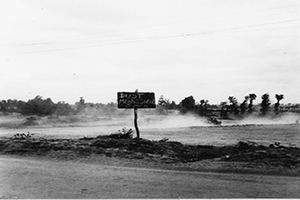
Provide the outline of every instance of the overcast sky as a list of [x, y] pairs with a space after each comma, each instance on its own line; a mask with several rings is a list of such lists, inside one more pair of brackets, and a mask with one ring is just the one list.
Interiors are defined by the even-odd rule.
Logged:
[[224, 101], [231, 95], [236, 96], [240, 102], [246, 94], [255, 93], [260, 97], [263, 93], [269, 92], [274, 103], [274, 93], [285, 94], [285, 102], [300, 102], [300, 44], [299, 40], [300, 12], [300, 0], [294, 0], [97, 0], [0, 0], [0, 99], [18, 99], [27, 100], [36, 96], [50, 97], [55, 101], [61, 100], [73, 103], [82, 96], [89, 102], [105, 102], [116, 101], [116, 92], [121, 91], [154, 91], [158, 99], [160, 94], [177, 102], [192, 94], [197, 101], [204, 98], [213, 103]]

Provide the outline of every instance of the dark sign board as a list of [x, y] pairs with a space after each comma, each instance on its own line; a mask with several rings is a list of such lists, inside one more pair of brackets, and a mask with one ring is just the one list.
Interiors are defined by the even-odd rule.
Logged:
[[155, 94], [151, 92], [119, 92], [117, 93], [118, 97], [118, 108], [154, 108], [156, 107], [155, 100]]

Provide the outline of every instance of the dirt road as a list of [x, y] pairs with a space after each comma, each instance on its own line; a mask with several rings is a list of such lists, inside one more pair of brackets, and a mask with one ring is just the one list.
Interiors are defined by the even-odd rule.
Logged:
[[120, 167], [70, 161], [56, 161], [16, 158], [11, 158], [7, 156], [0, 156], [0, 198], [147, 198], [216, 198], [220, 197], [225, 198], [242, 198], [261, 197], [300, 198], [300, 177], [268, 176], [259, 175], [233, 174], [214, 173], [182, 171], [136, 168]]

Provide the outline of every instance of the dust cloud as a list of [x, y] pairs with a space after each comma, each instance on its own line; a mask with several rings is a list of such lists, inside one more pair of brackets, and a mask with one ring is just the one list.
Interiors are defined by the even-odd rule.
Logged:
[[[145, 128], [179, 128], [190, 127], [205, 126], [203, 127], [210, 126], [219, 126], [209, 122], [208, 118], [198, 116], [190, 113], [183, 115], [178, 112], [174, 112], [167, 115], [153, 115], [149, 116], [145, 119], [141, 119], [141, 126]], [[284, 113], [279, 115], [272, 115], [262, 116], [253, 114], [244, 118], [235, 119], [229, 120], [222, 120], [222, 126], [248, 125], [262, 125], [285, 124], [294, 124], [299, 123], [300, 119], [300, 114], [294, 113]]]
[[209, 126], [213, 124], [208, 123], [207, 119], [202, 117], [196, 116], [195, 114], [191, 114], [191, 113], [183, 115], [178, 113], [179, 112], [175, 112], [167, 115], [153, 115], [145, 119], [140, 122], [141, 126], [141, 127], [148, 128], [156, 128], [160, 129], [169, 128], [180, 128], [198, 126]]
[[10, 114], [12, 115], [0, 115], [0, 129], [1, 127], [6, 128], [17, 128], [21, 126], [22, 126], [25, 121], [24, 117], [20, 116], [22, 115], [14, 114]]
[[224, 121], [223, 125], [253, 125], [264, 125], [283, 124], [298, 124], [300, 120], [300, 114], [294, 113], [281, 113], [283, 114], [275, 115], [268, 115], [264, 116], [256, 115], [254, 114], [241, 119], [235, 120]]
[[[96, 114], [90, 115], [87, 113], [78, 115], [62, 116], [28, 116], [26, 117], [18, 114], [4, 115], [0, 115], [0, 128], [18, 128], [34, 126], [39, 127], [75, 127], [96, 126], [100, 127], [102, 126], [121, 127], [119, 126], [128, 127], [132, 127], [133, 123], [133, 113], [128, 111], [125, 113], [115, 113], [111, 115]], [[191, 113], [181, 114], [177, 111], [171, 111], [166, 114], [159, 114], [154, 111], [148, 112], [140, 110], [139, 113], [138, 123], [141, 128], [152, 128], [156, 129], [173, 128], [179, 128], [203, 126], [205, 127], [210, 126], [217, 126], [209, 122], [208, 118], [201, 117]], [[242, 118], [238, 118], [231, 120], [222, 120], [222, 126], [245, 125], [291, 124], [299, 123], [300, 119], [300, 114], [296, 113], [282, 113], [278, 115], [272, 115], [262, 116], [255, 114]]]

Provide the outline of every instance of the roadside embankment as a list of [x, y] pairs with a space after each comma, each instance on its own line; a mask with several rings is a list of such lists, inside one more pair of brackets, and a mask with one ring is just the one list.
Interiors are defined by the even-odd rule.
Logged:
[[32, 137], [29, 135], [18, 135], [10, 138], [6, 137], [0, 138], [0, 154], [11, 155], [49, 157], [54, 157], [58, 159], [73, 159], [103, 156], [118, 159], [125, 159], [135, 161], [140, 160], [144, 163], [155, 163], [165, 167], [171, 166], [188, 168], [196, 170], [230, 171], [245, 172], [251, 170], [256, 172], [261, 171], [267, 173], [271, 171], [274, 174], [291, 174], [300, 175], [300, 148], [283, 146], [278, 143], [272, 144], [268, 146], [259, 145], [252, 142], [240, 142], [235, 145], [225, 146], [220, 147], [205, 145], [188, 145], [173, 141], [163, 140], [155, 141], [143, 139], [136, 139], [115, 135], [109, 135], [94, 137], [85, 137], [77, 139], [47, 139], [39, 137]]

